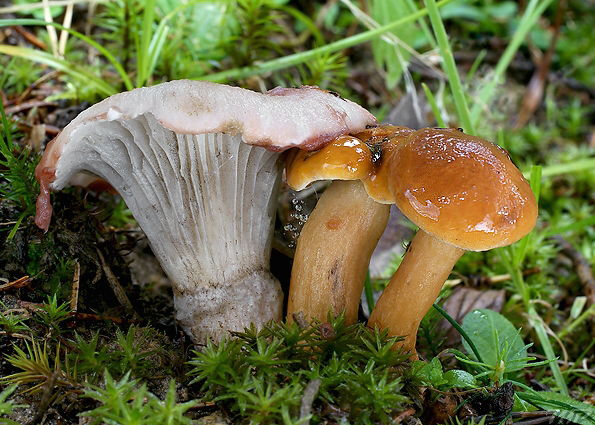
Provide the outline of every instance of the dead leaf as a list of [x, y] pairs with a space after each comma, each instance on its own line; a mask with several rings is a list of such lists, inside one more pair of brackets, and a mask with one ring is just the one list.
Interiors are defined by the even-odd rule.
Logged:
[[[500, 312], [505, 302], [505, 290], [480, 290], [473, 288], [461, 287], [457, 287], [449, 298], [444, 303], [443, 308], [451, 317], [460, 324], [467, 313], [477, 309], [484, 308]], [[445, 330], [447, 339], [447, 345], [452, 345], [460, 341], [460, 334], [444, 319], [440, 325], [440, 329]]]

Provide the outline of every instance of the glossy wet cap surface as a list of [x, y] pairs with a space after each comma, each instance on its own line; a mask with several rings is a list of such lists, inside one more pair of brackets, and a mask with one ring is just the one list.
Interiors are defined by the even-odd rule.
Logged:
[[413, 132], [391, 153], [389, 187], [397, 205], [407, 217], [426, 232], [443, 241], [467, 250], [481, 251], [511, 244], [526, 235], [534, 227], [537, 216], [537, 206], [535, 198], [528, 183], [503, 149], [485, 140], [465, 134], [457, 129], [428, 129]]

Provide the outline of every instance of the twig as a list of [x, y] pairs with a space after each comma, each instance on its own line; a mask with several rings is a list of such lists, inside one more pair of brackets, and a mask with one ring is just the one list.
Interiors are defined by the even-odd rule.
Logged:
[[2, 279], [2, 281], [6, 281], [7, 283], [0, 285], [0, 291], [4, 290], [21, 288], [29, 285], [33, 280], [33, 279], [28, 276], [24, 276], [11, 282], [9, 282], [5, 279]]
[[72, 312], [76, 312], [78, 308], [79, 291], [80, 281], [80, 263], [76, 260], [75, 265], [72, 288], [71, 292], [70, 309]]
[[132, 313], [133, 317], [139, 319], [140, 317], [136, 312], [133, 307], [124, 290], [120, 284], [117, 278], [105, 261], [103, 256], [99, 249], [96, 249], [99, 258], [101, 262], [102, 268], [114, 293], [120, 304]]
[[[58, 57], [58, 41], [56, 29], [51, 25], [48, 24], [46, 27], [50, 41], [51, 46], [52, 48], [52, 52], [55, 57]], [[44, 20], [49, 23], [53, 23], [53, 20], [51, 14], [49, 2], [48, 0], [42, 0], [44, 15]]]
[[[320, 378], [317, 378], [310, 381], [305, 387], [304, 392], [301, 399], [300, 412], [300, 419], [304, 419], [312, 414], [312, 408], [313, 402], [315, 397], [318, 392], [322, 382]], [[309, 419], [302, 424], [309, 425], [310, 421]]]
[[17, 105], [22, 103], [26, 99], [27, 99], [32, 91], [41, 84], [46, 82], [60, 75], [60, 71], [54, 70], [43, 75], [27, 87], [15, 102]]
[[14, 26], [13, 29], [22, 36], [30, 43], [39, 48], [43, 50], [47, 50], [47, 45], [37, 37], [35, 35], [28, 31], [22, 26]]
[[40, 423], [49, 405], [52, 398], [52, 393], [59, 375], [59, 371], [54, 371], [51, 376], [49, 380], [45, 383], [44, 388], [40, 402], [37, 408], [37, 412], [28, 425], [34, 425]]
[[37, 107], [52, 106], [57, 106], [57, 102], [52, 102], [36, 100], [31, 100], [33, 101], [24, 102], [20, 104], [7, 108], [6, 109], [6, 114], [11, 115], [9, 114], [14, 114], [19, 112]]
[[116, 324], [133, 323], [140, 323], [143, 321], [139, 319], [131, 319], [131, 320], [123, 318], [118, 317], [99, 315], [101, 314], [75, 312], [71, 315], [77, 320], [82, 320], [98, 322], [105, 321], [111, 322]]
[[404, 411], [394, 418], [393, 419], [393, 423], [397, 424], [400, 423], [407, 418], [412, 415], [415, 414], [415, 410], [413, 409], [409, 409]]
[[[72, 21], [74, 1], [69, 1], [65, 11], [63, 23], [62, 25], [66, 28], [70, 28]], [[61, 30], [59, 41], [58, 50], [60, 57], [64, 57], [67, 42], [69, 34], [67, 30]]]
[[0, 335], [4, 335], [5, 336], [18, 338], [25, 339], [29, 341], [32, 341], [32, 337], [31, 336], [19, 333], [10, 332], [4, 331], [0, 331]]

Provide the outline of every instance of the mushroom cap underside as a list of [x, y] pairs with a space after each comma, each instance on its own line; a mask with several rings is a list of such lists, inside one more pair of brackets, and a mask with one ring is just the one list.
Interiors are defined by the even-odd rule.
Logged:
[[426, 232], [447, 243], [466, 250], [481, 251], [514, 243], [532, 230], [537, 220], [537, 204], [533, 193], [527, 181], [503, 149], [485, 140], [465, 134], [456, 129], [423, 129], [413, 133], [392, 153], [389, 186], [397, 205], [408, 218]]
[[49, 201], [49, 189], [60, 189], [53, 183], [70, 170], [62, 170], [60, 159], [65, 150], [76, 150], [80, 134], [87, 134], [86, 127], [112, 122], [132, 122], [138, 119], [153, 119], [165, 128], [179, 134], [219, 134], [240, 135], [245, 143], [264, 147], [268, 150], [278, 152], [296, 146], [306, 149], [315, 149], [344, 134], [363, 130], [367, 125], [376, 124], [376, 118], [362, 107], [325, 90], [309, 86], [292, 89], [277, 88], [263, 94], [241, 88], [201, 81], [179, 80], [150, 87], [137, 89], [112, 96], [82, 112], [48, 145], [36, 170], [36, 176], [41, 186], [41, 191], [37, 204], [37, 224], [47, 230], [51, 216], [51, 207]]

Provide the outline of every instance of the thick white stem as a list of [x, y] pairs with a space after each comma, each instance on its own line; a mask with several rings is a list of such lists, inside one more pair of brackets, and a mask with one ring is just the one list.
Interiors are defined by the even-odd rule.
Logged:
[[195, 342], [205, 342], [207, 335], [219, 340], [228, 330], [242, 330], [252, 322], [260, 325], [268, 321], [281, 319], [283, 296], [279, 284], [269, 272], [272, 233], [281, 169], [279, 155], [258, 147], [246, 145], [239, 136], [221, 134], [179, 135], [165, 128], [149, 113], [134, 120], [116, 120], [82, 127], [76, 136], [80, 140], [72, 152], [66, 146], [60, 160], [69, 162], [70, 174], [61, 176], [53, 184], [54, 188], [60, 189], [75, 172], [83, 170], [104, 178], [119, 192], [146, 235], [156, 256], [174, 286], [176, 317]]

